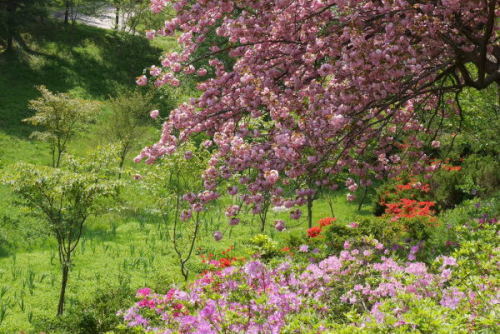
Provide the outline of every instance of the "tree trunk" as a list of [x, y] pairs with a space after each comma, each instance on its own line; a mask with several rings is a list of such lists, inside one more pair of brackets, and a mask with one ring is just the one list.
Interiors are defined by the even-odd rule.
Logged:
[[66, 1], [65, 4], [65, 11], [64, 24], [68, 24], [69, 22], [70, 6], [70, 1]]
[[10, 30], [9, 31], [7, 38], [7, 46], [6, 51], [9, 52], [13, 51], [13, 36]]
[[61, 287], [58, 306], [57, 315], [60, 316], [62, 315], [64, 311], [64, 307], [65, 293], [68, 280], [69, 268], [69, 264], [65, 263], [62, 266], [62, 278]]
[[308, 227], [311, 228], [312, 226], [312, 214], [313, 200], [314, 200], [312, 196], [308, 196], [307, 201], [307, 211], [308, 217], [307, 215], [308, 223]]
[[13, 43], [15, 32], [15, 25], [16, 27], [15, 20], [16, 19], [15, 14], [16, 8], [14, 3], [9, 3], [7, 6], [7, 47], [6, 51], [9, 52], [13, 51]]
[[119, 21], [120, 13], [120, 9], [117, 5], [115, 13], [115, 30], [118, 30], [119, 28]]
[[363, 205], [367, 195], [368, 190], [368, 186], [365, 186], [365, 187], [364, 191], [363, 196], [358, 206], [358, 211], [360, 211]]

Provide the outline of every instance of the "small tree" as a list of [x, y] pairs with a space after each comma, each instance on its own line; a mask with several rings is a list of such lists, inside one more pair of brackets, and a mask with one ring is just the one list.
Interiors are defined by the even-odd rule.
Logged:
[[178, 261], [181, 273], [187, 282], [189, 275], [189, 262], [193, 254], [195, 244], [198, 239], [203, 222], [207, 223], [206, 217], [208, 202], [219, 196], [213, 192], [203, 191], [203, 183], [199, 181], [199, 175], [205, 166], [208, 156], [206, 151], [200, 149], [196, 150], [193, 144], [189, 143], [180, 150], [153, 165], [139, 181], [145, 192], [149, 192], [154, 200], [153, 204], [161, 213], [164, 226]]
[[31, 134], [31, 137], [48, 142], [50, 147], [52, 160], [51, 167], [60, 167], [62, 155], [66, 152], [68, 143], [75, 135], [80, 130], [88, 123], [93, 120], [98, 109], [98, 104], [80, 99], [72, 98], [68, 95], [63, 93], [59, 93], [55, 94], [51, 92], [44, 86], [36, 87], [42, 96], [29, 102], [29, 107], [36, 112], [34, 116], [24, 119], [23, 121], [44, 129], [44, 131], [36, 131]]
[[103, 173], [105, 164], [101, 161], [86, 162], [74, 160], [70, 160], [68, 169], [40, 166], [24, 163], [19, 163], [8, 169], [9, 174], [3, 176], [3, 183], [9, 184], [25, 205], [36, 212], [48, 225], [50, 234], [57, 239], [59, 260], [61, 265], [62, 276], [57, 315], [62, 315], [64, 310], [65, 293], [72, 261], [72, 256], [81, 238], [84, 225], [90, 215], [94, 213], [104, 198], [113, 197], [117, 192], [119, 184], [111, 179], [111, 175]]
[[130, 151], [138, 142], [148, 130], [144, 120], [145, 111], [154, 109], [157, 107], [151, 103], [152, 95], [144, 94], [138, 91], [131, 92], [127, 91], [118, 95], [118, 96], [110, 99], [109, 104], [110, 113], [105, 117], [100, 130], [103, 133], [101, 137], [111, 141], [118, 146], [119, 161], [118, 162], [121, 170]]

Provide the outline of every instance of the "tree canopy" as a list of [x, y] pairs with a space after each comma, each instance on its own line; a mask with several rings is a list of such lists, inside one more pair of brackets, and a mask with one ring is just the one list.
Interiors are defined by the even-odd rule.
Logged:
[[[178, 85], [182, 74], [197, 74], [205, 80], [198, 85], [202, 95], [174, 109], [163, 126], [163, 133], [159, 142], [145, 149], [136, 159], [150, 162], [170, 152], [195, 134], [206, 133], [213, 139], [205, 143], [212, 148], [212, 157], [203, 176], [206, 189], [214, 192], [221, 180], [236, 178], [250, 194], [245, 199], [257, 205], [263, 198], [262, 193], [272, 188], [274, 205], [304, 204], [302, 200], [320, 187], [337, 187], [341, 181], [350, 189], [402, 170], [431, 171], [433, 167], [427, 164], [426, 148], [439, 147], [440, 119], [463, 113], [458, 97], [464, 87], [482, 89], [500, 82], [498, 28], [495, 23], [499, 8], [497, 0], [443, 1], [393, 0], [249, 0], [179, 1], [151, 0], [153, 12], [160, 12], [170, 5], [178, 14], [160, 29], [148, 35], [169, 35], [180, 29], [181, 52], [167, 54], [161, 60], [161, 67], [153, 67], [148, 76], [138, 77], [138, 84]], [[293, 194], [293, 200], [284, 203], [282, 186], [299, 180], [306, 188]], [[356, 179], [339, 180], [342, 171], [350, 174]], [[233, 62], [222, 61], [226, 56], [232, 58]], [[212, 38], [214, 32], [220, 39]]]

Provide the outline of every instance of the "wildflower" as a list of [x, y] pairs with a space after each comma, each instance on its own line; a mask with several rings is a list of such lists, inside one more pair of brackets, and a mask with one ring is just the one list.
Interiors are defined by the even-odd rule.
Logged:
[[231, 218], [229, 224], [233, 226], [236, 225], [238, 225], [240, 221], [240, 219], [238, 218]]
[[263, 264], [257, 261], [252, 261], [254, 262], [249, 262], [245, 267], [244, 269], [245, 273], [251, 277], [251, 278], [255, 278], [259, 276], [264, 270], [265, 269]]
[[140, 296], [145, 297], [150, 295], [151, 291], [151, 289], [146, 287], [144, 288], [140, 288], [142, 289], [137, 290], [137, 295]]
[[147, 83], [148, 81], [146, 76], [144, 75], [137, 77], [136, 80], [136, 84], [140, 86], [144, 86], [148, 84]]
[[457, 289], [455, 288], [451, 288], [453, 289], [448, 289], [444, 292], [441, 300], [440, 303], [442, 306], [447, 307], [451, 309], [456, 309], [456, 308], [461, 300], [465, 297], [465, 294]]
[[156, 31], [154, 30], [147, 30], [146, 33], [146, 38], [150, 40], [152, 40], [155, 36]]
[[337, 220], [333, 217], [326, 217], [321, 219], [317, 222], [319, 223], [320, 227], [324, 227], [330, 225]]
[[304, 252], [304, 253], [308, 252], [309, 249], [308, 245], [304, 245], [306, 244], [299, 246], [299, 250], [300, 252]]
[[302, 214], [303, 213], [299, 210], [295, 210], [290, 212], [290, 217], [293, 219], [300, 219], [300, 218]]

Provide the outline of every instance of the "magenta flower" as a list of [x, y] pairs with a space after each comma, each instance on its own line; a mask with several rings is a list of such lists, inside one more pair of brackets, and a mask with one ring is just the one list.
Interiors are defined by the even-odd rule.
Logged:
[[159, 110], [152, 110], [150, 113], [150, 117], [153, 119], [157, 119], [159, 116]]
[[140, 288], [142, 289], [137, 290], [137, 295], [139, 296], [146, 297], [150, 295], [151, 291], [151, 289], [146, 287], [144, 288]]
[[148, 84], [147, 83], [148, 81], [146, 76], [144, 75], [137, 77], [136, 80], [136, 84], [140, 86], [144, 86]]
[[222, 232], [218, 231], [215, 231], [213, 234], [214, 240], [216, 241], [220, 241], [223, 237], [223, 236]]
[[276, 220], [275, 223], [275, 229], [281, 232], [282, 231], [285, 229], [285, 222], [282, 220]]

